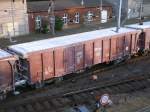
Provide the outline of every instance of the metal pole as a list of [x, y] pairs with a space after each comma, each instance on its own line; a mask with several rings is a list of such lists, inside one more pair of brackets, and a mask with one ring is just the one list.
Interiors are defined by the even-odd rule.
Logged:
[[12, 18], [13, 30], [14, 38], [15, 36], [15, 30], [14, 17], [14, 4], [13, 0], [11, 0], [11, 10], [12, 14], [11, 12], [12, 16], [11, 14]]
[[[11, 0], [11, 14], [13, 27], [13, 35], [15, 38], [16, 33], [15, 35], [15, 25], [14, 20], [15, 22], [14, 15], [14, 2], [15, 1]], [[12, 38], [10, 34], [9, 35], [10, 42], [16, 42], [16, 40], [12, 40]], [[8, 31], [8, 33], [9, 33], [9, 32]]]
[[141, 0], [140, 6], [139, 17], [139, 24], [142, 25], [143, 25], [143, 20], [141, 19], [143, 19], [142, 15], [143, 9], [143, 0]]
[[84, 1], [82, 0], [81, 3], [82, 7], [84, 5]]
[[101, 6], [100, 4], [100, 9], [102, 12], [103, 8], [103, 4], [102, 0], [100, 0]]
[[117, 32], [119, 32], [121, 21], [121, 16], [122, 10], [121, 12], [122, 8], [122, 0], [120, 0], [119, 7], [118, 19]]

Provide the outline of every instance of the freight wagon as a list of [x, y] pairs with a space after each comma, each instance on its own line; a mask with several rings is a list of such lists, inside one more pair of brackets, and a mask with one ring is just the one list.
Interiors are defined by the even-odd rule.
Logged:
[[3, 50], [0, 49], [0, 99], [1, 99], [6, 96], [3, 94], [5, 94], [9, 91], [13, 90], [15, 88], [14, 79], [15, 75], [14, 73], [15, 69], [14, 67], [16, 59], [17, 61], [16, 57], [15, 57], [7, 52]]
[[136, 46], [139, 35], [142, 31], [129, 28], [121, 28], [118, 34], [116, 31], [116, 28], [109, 28], [107, 29], [99, 30], [88, 32], [71, 35], [50, 39], [43, 40], [32, 42], [21, 44], [10, 46], [7, 48], [12, 52], [13, 52], [19, 56], [19, 61], [17, 65], [19, 65], [19, 70], [20, 74], [21, 74], [28, 78], [27, 82], [31, 85], [37, 84], [35, 85], [38, 86], [43, 82], [50, 79], [57, 78], [61, 77], [67, 74], [74, 73], [97, 64], [102, 63], [108, 62], [125, 58], [136, 53], [137, 52], [137, 48]]
[[144, 24], [142, 25], [135, 24], [131, 25], [127, 25], [126, 27], [120, 29], [118, 33], [116, 32], [116, 28], [111, 28], [82, 33], [65, 36], [49, 39], [37, 41], [14, 45], [8, 47], [8, 52], [0, 50], [0, 95], [6, 93], [13, 90], [15, 91], [15, 87], [24, 84], [28, 83], [30, 85], [34, 85], [37, 87], [41, 86], [42, 83], [49, 80], [62, 77], [67, 74], [74, 73], [79, 72], [77, 71], [85, 70], [85, 68], [90, 67], [97, 64], [111, 62], [111, 61], [122, 60], [127, 58], [135, 54], [140, 51], [150, 51], [150, 22], [144, 22]]
[[138, 47], [140, 51], [145, 52], [147, 53], [150, 49], [150, 22], [144, 22], [143, 25], [136, 24], [128, 25], [125, 27], [130, 28], [140, 30], [142, 31], [140, 35], [139, 36], [138, 41], [137, 45], [138, 43], [137, 47]]

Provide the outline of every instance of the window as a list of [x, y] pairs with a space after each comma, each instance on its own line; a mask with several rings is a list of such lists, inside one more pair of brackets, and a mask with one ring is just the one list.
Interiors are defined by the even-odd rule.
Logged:
[[35, 29], [41, 29], [41, 16], [37, 16], [35, 19]]
[[3, 34], [3, 28], [1, 23], [0, 26], [0, 34]]
[[68, 22], [68, 14], [64, 13], [63, 20], [65, 26]]
[[93, 13], [90, 11], [88, 11], [87, 16], [88, 21], [93, 21]]
[[80, 17], [79, 12], [76, 12], [75, 15], [75, 23], [79, 23], [80, 21]]

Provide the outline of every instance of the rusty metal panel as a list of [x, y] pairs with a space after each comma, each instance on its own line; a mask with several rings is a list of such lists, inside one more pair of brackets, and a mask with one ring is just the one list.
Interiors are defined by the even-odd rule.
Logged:
[[150, 50], [150, 29], [146, 29], [145, 32], [146, 33], [145, 36], [145, 48], [146, 50]]
[[102, 62], [109, 62], [110, 60], [110, 39], [103, 39], [102, 43], [103, 49], [102, 48], [103, 52]]
[[137, 40], [138, 42], [137, 32], [136, 34], [132, 34], [131, 43], [131, 54], [133, 54], [137, 52]]
[[113, 37], [115, 38], [111, 38], [111, 50], [110, 59], [111, 61], [117, 59], [117, 38]]
[[37, 82], [41, 82], [43, 79], [42, 80], [43, 76], [42, 78], [43, 73], [42, 75], [43, 71], [42, 66], [43, 68], [42, 61], [42, 54], [40, 53], [33, 53], [31, 54], [30, 54], [28, 59], [29, 61], [30, 75], [30, 80], [31, 84], [33, 84]]
[[94, 64], [102, 63], [102, 40], [100, 39], [95, 41], [94, 42], [94, 58], [93, 56], [94, 60]]
[[59, 77], [64, 75], [65, 73], [65, 69], [64, 56], [64, 48], [58, 48], [54, 50], [54, 54], [55, 66], [55, 77]]
[[12, 89], [13, 83], [13, 71], [14, 73], [13, 69], [13, 65], [14, 66], [17, 59], [18, 58], [14, 56], [5, 51], [0, 49], [0, 92], [5, 91], [10, 91]]
[[47, 51], [43, 53], [42, 54], [42, 58], [43, 62], [42, 60], [43, 64], [42, 63], [43, 66], [43, 79], [46, 80], [50, 79], [54, 77], [54, 64], [53, 55], [53, 51]]
[[92, 66], [93, 62], [93, 42], [91, 41], [92, 42], [89, 41], [87, 42], [85, 42], [85, 67]]
[[64, 49], [66, 50], [63, 52], [65, 52], [64, 56], [65, 70], [66, 75], [67, 74], [71, 73], [75, 71], [75, 50], [74, 46], [70, 46]]
[[12, 71], [11, 66], [8, 61], [4, 60], [2, 61], [1, 59], [0, 64], [0, 89], [2, 89], [2, 87], [7, 87], [11, 85], [12, 83]]
[[131, 34], [127, 34], [125, 37], [125, 42], [124, 51], [124, 55], [129, 55], [131, 52], [131, 39], [132, 35]]
[[124, 41], [125, 37], [126, 36], [119, 36], [117, 39], [117, 56], [118, 58], [123, 57], [124, 53], [125, 39]]
[[83, 44], [77, 44], [79, 45], [75, 45], [75, 69], [76, 71], [81, 70], [84, 68], [84, 48]]

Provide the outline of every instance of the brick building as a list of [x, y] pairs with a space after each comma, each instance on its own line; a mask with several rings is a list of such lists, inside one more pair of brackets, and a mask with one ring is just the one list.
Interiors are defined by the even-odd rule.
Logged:
[[6, 37], [22, 35], [27, 34], [29, 33], [28, 24], [28, 17], [27, 13], [26, 0], [0, 0], [0, 37]]
[[[64, 28], [68, 28], [71, 26], [75, 25], [86, 24], [96, 22], [100, 22], [102, 19], [100, 12], [100, 1], [98, 0], [93, 0], [95, 1], [89, 0], [83, 0], [85, 1], [79, 0], [55, 0], [54, 5], [54, 12], [55, 16], [60, 16], [58, 17], [62, 18], [64, 24]], [[49, 1], [37, 1], [35, 2], [29, 2], [27, 3], [29, 19], [29, 30], [30, 32], [34, 32], [36, 28], [42, 24], [41, 21], [41, 19], [46, 18], [48, 19], [48, 7]], [[105, 18], [110, 19], [112, 16], [112, 6], [109, 4], [105, 2], [104, 4], [103, 2], [103, 18]], [[103, 20], [102, 22], [104, 22]], [[105, 16], [107, 17], [104, 17]]]

